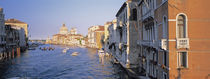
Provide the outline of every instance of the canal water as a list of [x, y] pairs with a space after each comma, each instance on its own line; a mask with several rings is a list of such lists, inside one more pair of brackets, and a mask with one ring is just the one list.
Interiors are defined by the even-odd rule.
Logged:
[[[27, 50], [26, 52], [22, 53], [20, 57], [17, 57], [0, 63], [0, 78], [12, 78], [16, 79], [21, 78], [44, 79], [129, 79], [125, 71], [117, 64], [113, 64], [110, 60], [109, 58], [104, 58], [104, 62], [100, 62], [97, 52], [95, 49], [85, 48], [76, 48], [68, 47], [71, 49], [66, 53], [62, 53], [62, 50], [66, 48], [65, 46], [58, 46], [52, 45], [56, 49], [53, 51], [43, 51], [38, 48], [37, 46], [36, 50]], [[78, 56], [74, 56], [70, 55], [74, 52], [79, 52]], [[51, 46], [51, 45], [43, 45], [39, 47], [47, 47]]]

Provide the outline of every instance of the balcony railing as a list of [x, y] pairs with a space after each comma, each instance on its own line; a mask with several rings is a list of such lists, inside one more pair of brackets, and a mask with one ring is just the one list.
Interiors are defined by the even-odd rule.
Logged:
[[177, 47], [178, 49], [183, 48], [189, 48], [189, 38], [177, 38]]
[[6, 41], [0, 41], [0, 44], [6, 44]]
[[155, 44], [155, 40], [142, 40], [140, 43], [140, 45], [149, 46], [153, 46], [154, 48]]
[[167, 50], [167, 39], [161, 39], [160, 45], [161, 49]]

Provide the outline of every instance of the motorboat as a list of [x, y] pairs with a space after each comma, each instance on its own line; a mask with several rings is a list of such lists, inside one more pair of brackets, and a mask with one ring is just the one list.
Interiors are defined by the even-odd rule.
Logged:
[[80, 53], [77, 52], [74, 52], [70, 55], [75, 56], [76, 56]]
[[50, 47], [48, 48], [49, 52], [50, 50], [54, 50], [56, 48]]
[[66, 53], [68, 51], [65, 49], [61, 52]]
[[103, 57], [105, 54], [103, 50], [98, 50], [98, 53], [99, 57]]
[[27, 49], [29, 50], [35, 50], [37, 48], [31, 47], [29, 48]]
[[61, 52], [65, 53], [71, 48], [66, 48]]
[[104, 54], [107, 56], [109, 56], [109, 53]]

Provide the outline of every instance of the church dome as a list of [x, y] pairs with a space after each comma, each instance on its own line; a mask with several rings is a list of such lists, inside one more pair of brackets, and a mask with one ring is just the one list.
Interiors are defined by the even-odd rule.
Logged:
[[68, 34], [68, 29], [65, 25], [64, 23], [63, 25], [60, 29], [60, 34]]

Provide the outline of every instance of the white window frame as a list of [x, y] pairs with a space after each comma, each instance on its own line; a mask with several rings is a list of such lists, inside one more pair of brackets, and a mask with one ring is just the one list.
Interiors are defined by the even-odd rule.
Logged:
[[[167, 64], [167, 52], [165, 51], [163, 51], [163, 63], [162, 64], [166, 66], [167, 66], [168, 62]], [[166, 56], [166, 61], [165, 58], [165, 54]], [[165, 62], [166, 62], [166, 63], [165, 64]]]
[[[168, 32], [168, 21], [166, 15], [164, 15], [162, 21], [162, 28], [163, 34], [163, 38], [167, 38]], [[164, 22], [164, 18], [166, 18], [166, 23]]]
[[185, 27], [186, 29], [185, 30], [186, 34], [185, 32], [186, 36], [187, 39], [188, 37], [188, 18], [186, 14], [184, 13], [179, 13], [178, 15], [177, 13], [176, 20], [176, 38], [180, 37], [179, 36], [179, 34], [178, 30], [179, 32], [178, 27], [178, 18], [180, 15], [184, 15], [185, 17], [186, 22]]
[[[188, 59], [188, 51], [178, 51], [177, 54], [177, 68], [188, 68], [188, 62], [189, 64]], [[181, 67], [179, 63], [179, 53], [182, 52], [186, 52], [186, 56], [187, 54], [186, 59], [186, 67]]]
[[[167, 77], [168, 76], [166, 72], [163, 71], [163, 79], [165, 79], [165, 74], [166, 76]], [[166, 78], [166, 79], [167, 79], [167, 78]]]

